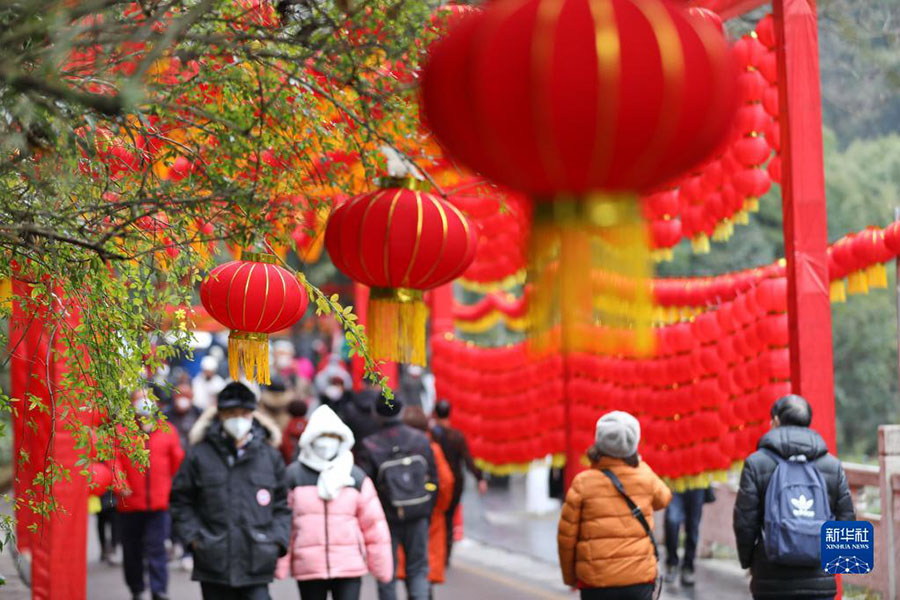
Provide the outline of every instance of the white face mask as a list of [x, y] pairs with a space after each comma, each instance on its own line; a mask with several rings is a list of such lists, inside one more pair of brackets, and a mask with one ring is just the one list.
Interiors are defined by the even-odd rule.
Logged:
[[329, 461], [333, 459], [337, 454], [342, 440], [326, 436], [321, 436], [311, 441], [311, 448], [312, 452], [324, 460]]
[[328, 398], [332, 400], [336, 400], [340, 399], [343, 395], [343, 390], [342, 386], [333, 384], [327, 386], [324, 391], [324, 395]]
[[231, 417], [223, 421], [222, 425], [226, 432], [238, 441], [242, 440], [250, 430], [252, 426], [252, 417]]
[[191, 398], [184, 396], [177, 396], [174, 400], [174, 404], [176, 409], [180, 412], [185, 412], [189, 410], [192, 404]]
[[281, 354], [277, 356], [275, 360], [276, 365], [278, 369], [287, 369], [293, 364], [293, 359], [288, 355]]

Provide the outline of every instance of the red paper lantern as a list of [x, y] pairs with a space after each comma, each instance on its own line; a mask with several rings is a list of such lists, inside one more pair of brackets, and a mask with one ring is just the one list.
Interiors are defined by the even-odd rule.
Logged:
[[771, 149], [765, 138], [757, 136], [741, 137], [733, 146], [733, 151], [736, 159], [745, 167], [755, 167], [764, 163], [769, 157], [771, 153]]
[[302, 285], [290, 271], [274, 264], [276, 259], [271, 254], [244, 253], [241, 260], [232, 261], [214, 268], [200, 286], [200, 298], [203, 305], [212, 317], [231, 330], [228, 355], [231, 379], [239, 379], [241, 366], [247, 378], [269, 384], [268, 334], [287, 328], [297, 322], [303, 315], [308, 304], [308, 297]]
[[99, 496], [106, 492], [113, 482], [113, 472], [105, 463], [91, 462], [88, 468], [91, 482], [89, 488], [91, 494]]
[[774, 23], [774, 19], [772, 14], [766, 14], [757, 24], [755, 31], [760, 42], [767, 48], [771, 50], [775, 48], [776, 42]]
[[767, 313], [780, 313], [787, 312], [787, 278], [775, 278], [761, 281], [756, 290], [756, 301], [760, 308]]
[[886, 269], [883, 263], [893, 258], [894, 254], [885, 244], [885, 231], [876, 227], [869, 227], [857, 234], [852, 245], [853, 252], [862, 264], [865, 270], [869, 286], [873, 288], [886, 288], [888, 283]]
[[456, 207], [431, 194], [411, 189], [420, 185], [413, 180], [391, 183], [396, 186], [352, 198], [335, 209], [326, 228], [325, 244], [331, 259], [337, 268], [353, 280], [373, 288], [370, 293], [367, 332], [374, 357], [407, 363], [425, 364], [425, 329], [427, 310], [422, 299], [422, 292], [456, 279], [472, 263], [476, 250], [475, 231]]
[[[561, 0], [549, 11], [540, 0], [514, 0], [486, 5], [484, 11], [462, 21], [435, 47], [421, 77], [425, 119], [442, 143], [461, 162], [496, 181], [538, 196], [649, 189], [696, 165], [719, 145], [730, 124], [736, 101], [735, 72], [724, 36], [710, 24], [691, 18], [676, 4], [662, 1], [653, 10], [633, 0], [612, 0], [599, 8], [588, 0]], [[615, 41], [615, 47], [598, 48], [598, 36]], [[674, 47], [662, 47], [664, 39]]]
[[652, 242], [654, 248], [670, 248], [678, 244], [682, 237], [682, 232], [681, 221], [677, 219], [671, 219], [667, 220], [653, 220], [650, 225]]
[[884, 241], [885, 245], [895, 256], [900, 254], [900, 221], [896, 221], [888, 225], [884, 230]]

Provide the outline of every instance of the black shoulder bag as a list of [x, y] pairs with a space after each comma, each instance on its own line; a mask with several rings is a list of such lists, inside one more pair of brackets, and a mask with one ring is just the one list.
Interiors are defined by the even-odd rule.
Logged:
[[659, 599], [662, 589], [662, 575], [659, 563], [659, 557], [657, 545], [653, 532], [642, 511], [627, 494], [621, 482], [616, 475], [607, 468], [601, 471], [609, 478], [616, 489], [624, 499], [633, 516], [639, 521], [650, 539], [657, 565], [657, 574], [652, 597], [655, 600]]

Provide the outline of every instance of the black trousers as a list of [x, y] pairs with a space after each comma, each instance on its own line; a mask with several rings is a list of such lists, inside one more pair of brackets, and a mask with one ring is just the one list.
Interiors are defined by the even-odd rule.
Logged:
[[271, 600], [268, 590], [268, 585], [264, 584], [241, 587], [232, 587], [220, 584], [205, 582], [201, 582], [201, 590], [203, 600]]
[[627, 586], [602, 588], [590, 588], [580, 590], [581, 600], [652, 600], [654, 584], [650, 583]]
[[357, 577], [355, 578], [345, 578], [316, 580], [298, 581], [301, 600], [326, 600], [330, 591], [332, 600], [359, 600], [361, 589], [361, 578]]
[[116, 547], [120, 545], [119, 515], [115, 508], [101, 510], [96, 516], [97, 529], [101, 550], [101, 555], [104, 556], [108, 553], [112, 552]]
[[168, 511], [137, 511], [119, 513], [123, 550], [123, 565], [126, 582], [132, 594], [139, 594], [145, 589], [144, 566], [146, 562], [152, 593], [166, 593], [168, 581], [168, 570], [167, 557], [164, 542], [168, 537]]

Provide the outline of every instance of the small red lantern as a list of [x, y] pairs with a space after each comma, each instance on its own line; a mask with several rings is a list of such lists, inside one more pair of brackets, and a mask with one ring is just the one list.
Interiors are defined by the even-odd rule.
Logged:
[[325, 242], [330, 258], [338, 269], [355, 281], [370, 287], [367, 333], [375, 358], [425, 365], [425, 332], [427, 309], [423, 301], [423, 291], [446, 283], [461, 275], [474, 259], [477, 244], [475, 232], [461, 212], [454, 206], [433, 195], [417, 190], [424, 184], [413, 179], [390, 181], [388, 188], [352, 198], [336, 208], [327, 225]]
[[200, 287], [200, 299], [209, 314], [220, 323], [232, 330], [229, 338], [228, 359], [231, 378], [238, 379], [241, 366], [247, 378], [269, 384], [268, 334], [284, 329], [292, 325], [302, 317], [308, 304], [306, 291], [295, 276], [289, 271], [275, 264], [276, 257], [268, 254], [244, 253], [241, 260], [232, 261], [219, 266], [211, 271]]

